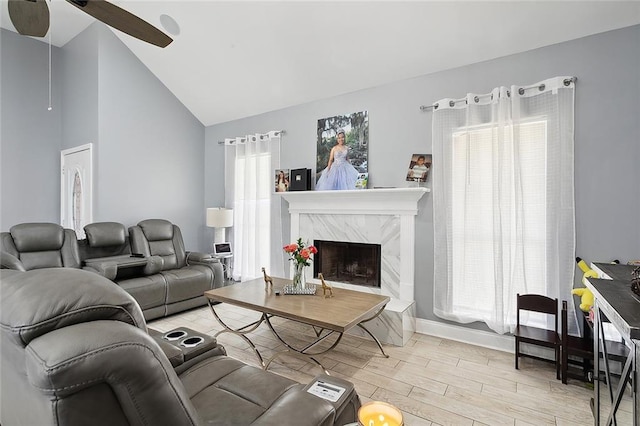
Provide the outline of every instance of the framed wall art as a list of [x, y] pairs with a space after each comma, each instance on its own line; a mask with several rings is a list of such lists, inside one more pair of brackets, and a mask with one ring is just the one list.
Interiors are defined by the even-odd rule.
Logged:
[[318, 120], [317, 131], [316, 190], [341, 190], [356, 189], [359, 175], [363, 173], [368, 173], [368, 144], [369, 140], [368, 111], [363, 111], [344, 115], [339, 115]]

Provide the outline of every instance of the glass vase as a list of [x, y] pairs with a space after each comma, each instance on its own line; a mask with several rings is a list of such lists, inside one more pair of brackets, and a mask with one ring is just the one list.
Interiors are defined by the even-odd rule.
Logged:
[[294, 268], [293, 283], [294, 288], [306, 288], [306, 276], [305, 271], [307, 266], [299, 262], [299, 264], [295, 264]]

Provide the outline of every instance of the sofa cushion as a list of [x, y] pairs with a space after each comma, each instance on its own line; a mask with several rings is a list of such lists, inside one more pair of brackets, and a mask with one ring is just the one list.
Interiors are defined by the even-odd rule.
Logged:
[[63, 228], [59, 225], [52, 223], [24, 223], [11, 227], [10, 232], [3, 232], [0, 236], [2, 250], [16, 257], [21, 263], [25, 270], [54, 267], [80, 268], [80, 259], [76, 234], [73, 230]]
[[20, 260], [24, 266], [25, 270], [29, 270], [43, 268], [47, 268], [64, 267], [61, 255], [59, 251], [43, 251], [39, 252], [25, 252], [20, 255]]
[[138, 224], [142, 229], [148, 241], [171, 240], [174, 232], [172, 223], [166, 220], [160, 219], [149, 219], [139, 222]]
[[145, 322], [139, 306], [131, 295], [107, 279], [91, 272], [67, 268], [53, 268], [21, 272], [0, 270], [0, 278], [2, 282], [2, 297], [0, 303], [0, 323], [18, 344], [26, 345], [32, 340], [53, 330], [74, 324], [104, 319], [124, 322], [146, 330]]
[[56, 251], [61, 249], [64, 243], [65, 236], [64, 233], [64, 228], [56, 224], [50, 223], [25, 223], [16, 225], [10, 228], [10, 233], [13, 239], [14, 245], [19, 252], [27, 252]]
[[179, 269], [165, 270], [160, 273], [164, 276], [167, 283], [167, 304], [178, 302], [200, 296], [203, 296], [204, 292], [212, 289], [213, 275], [211, 269], [205, 266], [197, 265], [191, 265]]
[[[200, 363], [178, 376], [204, 424], [246, 425], [253, 424], [286, 424], [286, 419], [295, 420], [295, 425], [332, 425], [335, 411], [331, 404], [306, 392], [300, 391], [303, 386], [289, 379], [246, 364], [229, 357], [214, 357]], [[217, 401], [213, 405], [210, 401]]]
[[139, 222], [138, 226], [133, 226], [129, 228], [130, 241], [132, 253], [140, 253], [149, 256], [155, 255], [160, 256], [163, 260], [162, 270], [167, 270], [181, 268], [187, 264], [186, 259], [186, 253], [182, 236], [179, 227], [166, 220], [158, 219], [150, 219]]
[[167, 285], [163, 276], [158, 274], [148, 276], [132, 278], [118, 281], [118, 285], [132, 295], [139, 304], [142, 309], [144, 310], [165, 305], [167, 298]]
[[93, 223], [85, 226], [84, 228], [88, 242], [91, 247], [103, 247], [116, 246], [124, 244], [126, 240], [126, 229], [122, 224], [114, 222], [100, 222], [98, 223]]
[[163, 261], [163, 269], [173, 269], [178, 267], [178, 264], [173, 242], [172, 240], [162, 240], [158, 241], [149, 241], [149, 247], [151, 255], [160, 256]]

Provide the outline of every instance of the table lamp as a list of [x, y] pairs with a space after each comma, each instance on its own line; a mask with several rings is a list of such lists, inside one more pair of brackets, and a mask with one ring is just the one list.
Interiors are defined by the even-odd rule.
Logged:
[[372, 401], [362, 405], [358, 411], [358, 417], [359, 425], [368, 426], [403, 426], [403, 417], [401, 411], [397, 408], [387, 403], [379, 401]]
[[225, 228], [233, 226], [233, 210], [220, 207], [214, 208], [207, 208], [206, 215], [206, 225], [209, 227], [215, 228], [214, 233], [214, 243], [220, 243], [225, 242]]

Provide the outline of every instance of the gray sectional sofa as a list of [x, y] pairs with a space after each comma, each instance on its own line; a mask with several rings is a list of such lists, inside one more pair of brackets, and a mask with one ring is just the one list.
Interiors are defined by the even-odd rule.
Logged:
[[175, 346], [161, 345], [148, 333], [140, 306], [129, 293], [98, 274], [74, 268], [56, 268], [26, 271], [0, 269], [0, 392], [2, 396], [1, 425], [65, 425], [69, 426], [170, 425], [273, 425], [322, 426], [343, 425], [355, 421], [360, 402], [351, 382], [323, 375], [315, 378], [345, 388], [345, 393], [334, 403], [306, 391], [309, 387], [226, 356], [224, 349], [209, 336], [210, 350], [198, 354], [189, 365], [183, 361], [188, 357]]
[[222, 264], [208, 254], [186, 251], [179, 227], [166, 220], [150, 219], [142, 221], [126, 230], [123, 224], [112, 222], [101, 222], [88, 225], [84, 228], [87, 236], [85, 240], [78, 241], [75, 232], [52, 223], [26, 223], [13, 226], [9, 231], [0, 233], [0, 253], [1, 267], [25, 271], [44, 268], [59, 268], [86, 269], [110, 279], [131, 294], [140, 306], [146, 321], [207, 304], [204, 291], [224, 286], [224, 281]]

